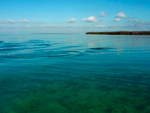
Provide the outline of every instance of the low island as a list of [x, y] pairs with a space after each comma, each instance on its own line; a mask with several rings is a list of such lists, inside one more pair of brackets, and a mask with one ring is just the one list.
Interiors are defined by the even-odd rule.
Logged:
[[150, 31], [117, 31], [113, 32], [87, 32], [86, 34], [100, 35], [150, 35]]

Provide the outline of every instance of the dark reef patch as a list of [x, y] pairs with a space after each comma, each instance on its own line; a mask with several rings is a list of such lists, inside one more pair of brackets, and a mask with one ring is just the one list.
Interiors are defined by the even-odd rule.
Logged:
[[0, 43], [3, 43], [3, 41], [0, 41]]
[[112, 48], [106, 47], [99, 47], [97, 48], [89, 48], [92, 50], [103, 50], [110, 49]]

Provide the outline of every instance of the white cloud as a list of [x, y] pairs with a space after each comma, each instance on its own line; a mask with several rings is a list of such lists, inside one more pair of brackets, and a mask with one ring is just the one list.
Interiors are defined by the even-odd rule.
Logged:
[[6, 22], [10, 23], [14, 23], [15, 21], [10, 19]]
[[28, 23], [29, 21], [25, 19], [22, 19], [21, 22], [24, 23]]
[[101, 12], [99, 15], [102, 17], [106, 16], [105, 15], [105, 12]]
[[76, 26], [71, 25], [67, 26], [69, 25], [65, 26], [59, 26], [55, 25], [51, 26], [52, 25], [45, 26], [41, 25], [43, 26], [34, 26], [34, 28], [47, 28], [45, 29], [50, 28], [75, 28]]
[[59, 27], [71, 28], [75, 28], [77, 26], [71, 25], [69, 26], [61, 26]]
[[139, 22], [139, 20], [137, 19], [133, 20], [136, 22]]
[[120, 18], [115, 18], [114, 21], [116, 22], [120, 21]]
[[45, 23], [45, 21], [30, 21], [33, 23]]
[[89, 22], [98, 22], [98, 20], [96, 20], [94, 16], [91, 16], [85, 19], [82, 19], [82, 21]]
[[71, 18], [71, 19], [66, 22], [76, 22], [77, 20], [78, 19]]
[[126, 18], [127, 16], [122, 12], [119, 13], [115, 15], [117, 16], [115, 17], [120, 18]]
[[97, 25], [94, 27], [101, 27], [101, 28], [106, 26], [102, 25]]

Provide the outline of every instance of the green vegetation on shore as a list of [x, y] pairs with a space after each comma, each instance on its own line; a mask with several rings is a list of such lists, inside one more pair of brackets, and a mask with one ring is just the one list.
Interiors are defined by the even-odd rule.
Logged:
[[88, 32], [85, 34], [91, 34], [104, 35], [150, 35], [150, 31], [116, 31], [114, 32]]

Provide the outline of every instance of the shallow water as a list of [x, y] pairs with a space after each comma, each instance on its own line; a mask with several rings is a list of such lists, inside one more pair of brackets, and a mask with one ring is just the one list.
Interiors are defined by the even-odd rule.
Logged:
[[150, 109], [150, 36], [124, 36], [90, 35], [68, 34], [31, 34], [29, 35], [0, 35], [0, 113], [149, 113]]

